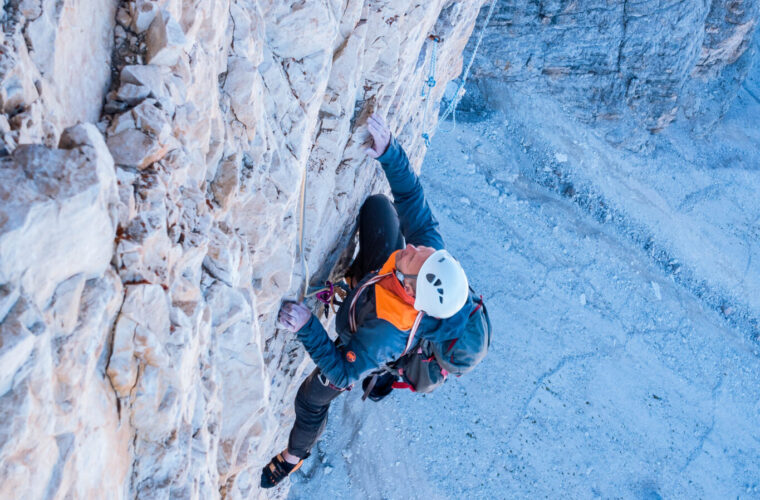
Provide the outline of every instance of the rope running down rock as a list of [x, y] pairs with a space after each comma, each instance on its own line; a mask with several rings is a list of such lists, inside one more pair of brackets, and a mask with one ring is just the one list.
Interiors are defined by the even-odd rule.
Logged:
[[307, 176], [307, 165], [305, 162], [304, 167], [300, 191], [299, 210], [300, 214], [299, 221], [299, 251], [301, 264], [304, 275], [304, 280], [303, 289], [299, 292], [298, 301], [300, 303], [307, 297], [310, 278], [310, 276], [308, 265], [305, 258], [304, 239], [305, 217], [306, 180]]

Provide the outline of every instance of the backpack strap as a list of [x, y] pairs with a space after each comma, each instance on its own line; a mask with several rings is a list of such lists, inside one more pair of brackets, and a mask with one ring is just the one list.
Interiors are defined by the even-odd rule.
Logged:
[[369, 383], [363, 393], [362, 397], [362, 401], [365, 401], [373, 389], [376, 384], [377, 380], [379, 376], [379, 373], [373, 373]]
[[421, 311], [419, 311], [416, 318], [409, 335], [407, 341], [406, 346], [404, 350], [401, 355], [401, 356], [405, 355], [413, 344], [416, 334], [422, 319], [425, 313]]
[[453, 348], [458, 341], [460, 339], [457, 337], [450, 342], [445, 352], [445, 354], [448, 354]]
[[392, 385], [393, 389], [408, 389], [412, 391], [412, 392], [416, 392], [413, 386], [412, 385], [405, 382], [394, 382]]
[[484, 296], [480, 295], [480, 299], [477, 303], [477, 305], [470, 314], [469, 317], [471, 317], [480, 309], [485, 306], [484, 305], [483, 297]]

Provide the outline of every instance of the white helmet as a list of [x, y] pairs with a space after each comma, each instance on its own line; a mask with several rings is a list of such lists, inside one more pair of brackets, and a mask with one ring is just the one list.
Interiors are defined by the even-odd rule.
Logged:
[[463, 307], [467, 300], [469, 287], [466, 275], [460, 264], [445, 250], [438, 250], [425, 260], [418, 274], [414, 307], [417, 311], [422, 311], [431, 316], [444, 319], [453, 316]]

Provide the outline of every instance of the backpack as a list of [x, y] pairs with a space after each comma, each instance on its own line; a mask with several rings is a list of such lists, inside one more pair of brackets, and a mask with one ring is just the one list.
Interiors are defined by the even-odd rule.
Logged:
[[471, 313], [463, 331], [459, 337], [443, 342], [431, 342], [432, 352], [441, 368], [449, 373], [459, 376], [472, 370], [476, 365], [480, 363], [487, 353], [490, 344], [492, 327], [482, 297], [475, 295], [474, 291], [470, 288], [470, 296], [477, 305]]
[[[382, 372], [367, 377], [363, 382], [364, 396], [377, 401], [389, 394], [393, 388], [407, 388], [415, 392], [429, 393], [444, 383], [449, 373], [459, 376], [472, 370], [486, 355], [489, 347], [492, 333], [492, 326], [483, 299], [470, 288], [470, 297], [477, 306], [471, 313], [465, 326], [458, 337], [439, 342], [422, 340], [417, 348], [384, 367]], [[402, 381], [398, 381], [399, 376]]]

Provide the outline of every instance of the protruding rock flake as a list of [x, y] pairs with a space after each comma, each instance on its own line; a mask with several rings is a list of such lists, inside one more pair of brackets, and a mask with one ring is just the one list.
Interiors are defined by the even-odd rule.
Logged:
[[147, 30], [151, 25], [153, 21], [159, 14], [159, 10], [160, 10], [158, 2], [150, 0], [138, 0], [130, 4], [131, 10], [131, 17], [132, 21], [131, 25], [136, 34], [140, 34]]
[[44, 307], [58, 285], [79, 272], [94, 278], [106, 271], [113, 252], [113, 233], [115, 226], [111, 208], [116, 204], [116, 185], [112, 159], [99, 133], [92, 125], [84, 125], [73, 136], [79, 135], [79, 140], [92, 140], [92, 144], [85, 144], [75, 149], [50, 149], [43, 146], [27, 145], [17, 147], [12, 156], [3, 158], [0, 170], [0, 197], [3, 201], [0, 211], [0, 279], [4, 282], [18, 282], [40, 307]]
[[166, 12], [158, 12], [149, 26], [146, 37], [147, 49], [147, 60], [148, 64], [168, 66], [172, 66], [176, 64], [183, 51], [186, 39], [179, 23]]
[[139, 130], [133, 128], [124, 130], [115, 135], [111, 135], [107, 140], [107, 144], [113, 155], [114, 161], [117, 165], [127, 167], [136, 168], [141, 170], [146, 168], [156, 161], [160, 160], [167, 153], [167, 148], [161, 145], [158, 140]]

